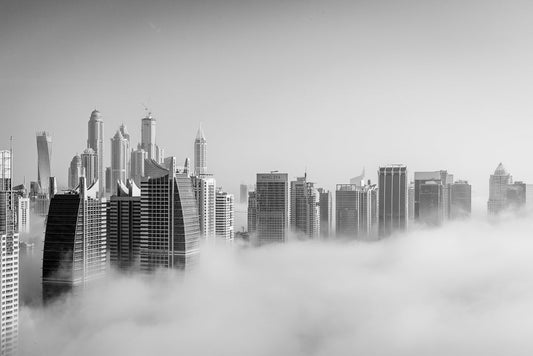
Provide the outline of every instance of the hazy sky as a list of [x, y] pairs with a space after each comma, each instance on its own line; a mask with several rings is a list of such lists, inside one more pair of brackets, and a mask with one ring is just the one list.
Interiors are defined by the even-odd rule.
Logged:
[[525, 218], [506, 217], [505, 224], [495, 224], [482, 220], [450, 223], [438, 230], [418, 231], [373, 243], [309, 241], [254, 249], [226, 248], [203, 245], [200, 263], [185, 279], [161, 274], [149, 278], [109, 275], [109, 283], [99, 288], [87, 288], [80, 296], [66, 300], [46, 309], [23, 306], [20, 315], [20, 355], [86, 356], [91, 355], [166, 355], [170, 354], [203, 355], [387, 355], [414, 356], [531, 355], [533, 348], [531, 333], [533, 326], [533, 242], [531, 238], [533, 219], [529, 216]]
[[10, 134], [15, 138], [17, 180], [35, 180], [37, 175], [35, 130], [48, 130], [53, 138], [52, 173], [64, 184], [71, 157], [86, 148], [87, 124], [91, 111], [97, 107], [104, 115], [106, 135], [106, 165], [110, 165], [109, 140], [122, 121], [128, 126], [136, 146], [140, 136], [140, 122], [147, 104], [158, 121], [158, 142], [169, 155], [192, 158], [192, 146], [198, 125], [201, 121], [209, 143], [208, 166], [221, 185], [236, 194], [239, 182], [254, 183], [256, 171], [286, 170], [292, 178], [308, 170], [309, 178], [330, 189], [359, 173], [364, 165], [374, 179], [378, 164], [406, 163], [410, 171], [446, 169], [473, 184], [475, 199], [483, 206], [488, 194], [488, 178], [501, 160], [517, 180], [533, 181], [533, 165], [529, 164], [531, 154], [533, 78], [533, 3], [524, 1], [393, 1], [84, 1], [0, 1], [0, 107], [3, 113], [0, 147], [8, 148]]

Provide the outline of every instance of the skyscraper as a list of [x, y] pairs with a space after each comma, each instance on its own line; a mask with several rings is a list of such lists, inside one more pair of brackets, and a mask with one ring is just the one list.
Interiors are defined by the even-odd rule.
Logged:
[[221, 238], [227, 240], [233, 240], [234, 236], [234, 197], [233, 195], [223, 191], [222, 189], [218, 189], [216, 193], [216, 234], [217, 238]]
[[107, 242], [111, 265], [117, 268], [122, 269], [139, 268], [140, 264], [140, 231], [141, 209], [141, 191], [130, 178], [125, 184], [117, 182], [116, 194], [110, 197], [107, 214]]
[[379, 168], [378, 173], [378, 177], [379, 183], [378, 187], [379, 195], [379, 201], [378, 205], [379, 209], [379, 237], [385, 237], [396, 231], [406, 231], [408, 223], [408, 186], [407, 167], [404, 165], [387, 165]]
[[19, 292], [19, 235], [16, 230], [14, 198], [14, 193], [12, 187], [12, 150], [6, 151], [0, 151], [0, 246], [1, 250], [0, 257], [0, 306], [1, 311], [0, 326], [0, 355], [13, 356], [17, 354], [18, 342], [18, 314]]
[[156, 119], [152, 117], [150, 113], [148, 113], [147, 116], [142, 119], [141, 134], [141, 148], [147, 152], [147, 158], [155, 160], [157, 163], [161, 164], [164, 159], [164, 150], [158, 147], [156, 143]]
[[192, 187], [193, 185], [194, 194], [197, 204], [201, 235], [205, 238], [210, 238], [215, 237], [216, 231], [216, 180], [211, 176], [203, 174], [205, 175], [191, 177]]
[[514, 209], [518, 209], [525, 206], [526, 200], [526, 184], [520, 181], [516, 181], [508, 186], [506, 200], [507, 198], [507, 207]]
[[79, 178], [83, 176], [84, 176], [84, 169], [82, 163], [82, 159], [80, 155], [76, 154], [72, 159], [69, 167], [68, 174], [68, 185], [69, 189], [75, 189], [76, 187], [79, 183]]
[[125, 159], [126, 163], [126, 179], [132, 178], [131, 177], [131, 152], [132, 150], [130, 136], [125, 125], [121, 123], [119, 130], [122, 136], [126, 142], [126, 155]]
[[94, 110], [91, 114], [90, 119], [88, 123], [88, 136], [87, 147], [93, 149], [96, 155], [96, 176], [99, 182], [99, 189], [98, 187], [99, 194], [103, 195], [105, 193], [104, 146], [104, 125], [103, 118], [101, 114], [98, 110]]
[[131, 156], [131, 177], [137, 186], [140, 186], [142, 177], [144, 176], [144, 163], [148, 156], [146, 151], [142, 147], [140, 143], [136, 150], [132, 151]]
[[98, 178], [97, 156], [94, 150], [90, 148], [86, 148], [80, 157], [82, 164], [83, 171], [83, 175], [86, 179], [86, 184], [90, 186], [95, 182]]
[[130, 156], [129, 149], [129, 141], [122, 134], [122, 130], [125, 129], [122, 125], [120, 130], [119, 129], [111, 140], [111, 194], [116, 194], [118, 185], [117, 186], [117, 182], [125, 183], [127, 179], [128, 175], [128, 169]]
[[30, 231], [30, 199], [27, 197], [21, 197], [16, 198], [17, 202], [17, 231], [21, 234], [28, 234]]
[[471, 212], [471, 185], [466, 181], [455, 181], [450, 187], [450, 219], [464, 218], [470, 216]]
[[443, 201], [445, 192], [440, 181], [434, 180], [430, 180], [418, 185], [418, 204], [417, 204], [419, 216], [418, 217], [418, 221], [427, 225], [437, 226], [443, 223], [445, 216], [444, 205]]
[[246, 204], [248, 200], [248, 185], [244, 184], [240, 184], [240, 204]]
[[342, 237], [352, 237], [364, 240], [373, 240], [377, 237], [378, 207], [377, 201], [378, 199], [378, 190], [375, 184], [361, 182], [358, 184], [338, 184], [336, 190], [336, 228], [337, 236]]
[[507, 206], [507, 190], [512, 181], [512, 177], [505, 169], [501, 162], [497, 167], [493, 175], [490, 176], [489, 185], [488, 213], [493, 215], [498, 213], [504, 210]]
[[318, 192], [315, 188], [313, 183], [307, 181], [307, 174], [303, 177], [298, 177], [296, 181], [291, 181], [290, 196], [290, 225], [293, 232], [301, 233], [310, 238], [318, 237], [320, 232], [320, 213]]
[[332, 193], [322, 188], [318, 189], [319, 194], [320, 216], [320, 236], [324, 238], [329, 238], [333, 233], [332, 223], [333, 221], [333, 212]]
[[52, 141], [51, 137], [48, 133], [43, 131], [36, 134], [37, 143], [38, 161], [38, 181], [40, 188], [42, 192], [48, 192], [48, 187], [49, 178], [51, 175], [51, 157]]
[[[449, 205], [449, 185], [453, 183], [453, 175], [449, 174], [446, 170], [442, 170], [438, 171], [420, 172], [415, 172], [414, 177], [414, 219], [426, 223], [434, 225], [441, 223], [449, 217], [450, 206]], [[426, 200], [425, 205], [425, 209], [436, 209], [436, 211], [425, 211], [423, 214], [425, 219], [420, 219], [421, 212], [420, 203], [421, 186], [425, 184], [436, 185], [440, 187], [425, 187], [425, 198], [429, 199], [429, 191], [432, 190], [434, 194], [438, 194], [438, 205], [434, 206]]]
[[207, 173], [207, 142], [203, 131], [201, 125], [198, 130], [196, 138], [194, 142], [194, 169], [196, 175], [202, 175]]
[[75, 291], [104, 276], [106, 271], [106, 201], [99, 199], [98, 188], [97, 184], [87, 187], [85, 183], [85, 177], [81, 177], [78, 189], [62, 194], [56, 194], [52, 197], [47, 220], [43, 251], [43, 270], [42, 275], [43, 301], [48, 302], [65, 292]]
[[194, 264], [199, 252], [199, 246], [200, 228], [198, 218], [198, 212], [190, 178], [186, 174], [176, 174], [176, 167], [166, 169], [153, 160], [147, 159], [145, 167], [146, 179], [141, 182], [141, 270], [148, 272], [160, 268], [170, 268], [187, 269]]
[[273, 242], [286, 242], [288, 237], [288, 233], [290, 218], [290, 199], [288, 179], [288, 173], [283, 173], [272, 172], [270, 173], [257, 173], [256, 193], [257, 201], [257, 234], [260, 245]]
[[248, 197], [247, 220], [247, 229], [249, 234], [254, 234], [257, 230], [257, 198], [256, 193], [255, 191], [251, 191], [249, 192], [248, 193]]

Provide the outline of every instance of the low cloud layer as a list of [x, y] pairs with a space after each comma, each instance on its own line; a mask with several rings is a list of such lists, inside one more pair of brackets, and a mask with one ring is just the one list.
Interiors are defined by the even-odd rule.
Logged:
[[531, 355], [533, 351], [533, 260], [533, 219], [520, 216], [504, 222], [489, 222], [482, 220], [454, 223], [437, 230], [420, 230], [374, 243], [322, 242], [297, 242], [257, 249], [203, 246], [201, 262], [197, 269], [185, 277], [179, 274], [160, 274], [149, 279], [114, 274], [106, 284], [46, 308], [26, 306], [22, 308], [20, 320], [20, 348], [23, 355], [159, 355], [163, 354], [204, 355]]

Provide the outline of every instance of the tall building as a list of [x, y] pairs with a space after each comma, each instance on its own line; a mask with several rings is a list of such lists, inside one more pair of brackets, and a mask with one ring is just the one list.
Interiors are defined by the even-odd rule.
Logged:
[[248, 198], [247, 219], [247, 229], [249, 234], [254, 234], [257, 230], [257, 199], [256, 192], [251, 190], [248, 194]]
[[158, 147], [156, 143], [156, 119], [152, 117], [150, 113], [148, 113], [147, 116], [142, 119], [141, 134], [141, 148], [147, 152], [147, 158], [155, 160], [157, 163], [161, 164], [164, 159], [164, 150]]
[[508, 186], [507, 191], [506, 200], [507, 198], [507, 207], [514, 209], [518, 209], [526, 205], [526, 184], [520, 181], [516, 181]]
[[141, 207], [141, 191], [130, 178], [125, 184], [117, 181], [116, 195], [111, 196], [108, 204], [107, 217], [107, 242], [110, 260], [111, 265], [122, 270], [132, 269], [136, 269], [140, 267], [140, 241]]
[[43, 131], [44, 132], [38, 132], [36, 136], [37, 141], [38, 161], [38, 182], [42, 192], [48, 192], [48, 185], [49, 179], [51, 175], [51, 157], [52, 141], [51, 137], [48, 133]]
[[358, 184], [338, 184], [336, 188], [336, 228], [337, 236], [342, 237], [351, 237], [364, 240], [373, 240], [377, 237], [378, 207], [378, 190], [376, 184], [366, 184], [362, 183]]
[[216, 231], [216, 180], [212, 176], [205, 175], [201, 176], [192, 176], [191, 180], [198, 209], [198, 213], [201, 233], [202, 237], [207, 238], [215, 237]]
[[52, 197], [47, 219], [43, 251], [42, 283], [43, 289], [43, 301], [47, 303], [63, 293], [72, 291], [76, 292], [93, 281], [102, 278], [106, 272], [106, 201], [99, 198], [97, 183], [87, 188], [84, 177], [80, 177], [80, 182], [77, 189], [63, 194], [56, 194]]
[[112, 172], [111, 167], [106, 167], [105, 170], [105, 192], [106, 194], [110, 194], [111, 192]]
[[132, 178], [131, 177], [131, 153], [132, 149], [131, 144], [130, 135], [125, 125], [121, 123], [119, 130], [122, 136], [126, 142], [126, 155], [125, 159], [126, 163], [126, 179]]
[[82, 159], [80, 155], [76, 154], [72, 159], [69, 167], [68, 174], [68, 185], [69, 189], [75, 189], [79, 183], [79, 178], [83, 176], [84, 176], [84, 168], [82, 164]]
[[[449, 187], [453, 182], [453, 175], [449, 174], [446, 170], [441, 170], [439, 171], [419, 172], [415, 172], [414, 191], [414, 219], [431, 225], [440, 224], [449, 217], [450, 206], [449, 201]], [[433, 194], [438, 194], [438, 205], [433, 207], [430, 202], [426, 201], [424, 205], [426, 209], [438, 209], [435, 211], [428, 211], [421, 213], [421, 200], [420, 202], [421, 186], [425, 184], [436, 185], [440, 187], [427, 187], [424, 189], [426, 193], [425, 198], [429, 198], [429, 191], [433, 191]], [[420, 214], [424, 215], [422, 219], [420, 218]]]
[[223, 239], [228, 240], [234, 240], [234, 196], [226, 192], [222, 191], [222, 189], [218, 189], [216, 193], [216, 236]]
[[1, 312], [0, 327], [0, 355], [13, 356], [17, 354], [18, 342], [18, 321], [19, 287], [19, 235], [16, 229], [15, 215], [16, 215], [14, 203], [15, 199], [12, 187], [12, 150], [8, 151], [0, 151], [0, 245], [1, 249], [0, 258], [0, 308]]
[[98, 178], [98, 163], [96, 152], [90, 148], [86, 148], [80, 157], [82, 164], [83, 171], [83, 175], [86, 179], [87, 185], [92, 185]]
[[320, 216], [319, 197], [318, 192], [315, 188], [313, 183], [307, 181], [307, 174], [303, 177], [297, 177], [297, 181], [291, 181], [290, 196], [290, 225], [293, 232], [301, 233], [310, 238], [318, 237], [320, 233]]
[[378, 206], [379, 210], [379, 237], [385, 237], [397, 231], [406, 231], [408, 224], [408, 186], [407, 167], [404, 165], [387, 165], [379, 168], [378, 173], [378, 178], [379, 182], [378, 186], [379, 198]]
[[143, 146], [139, 144], [136, 150], [133, 150], [131, 154], [131, 177], [137, 186], [140, 186], [142, 177], [144, 177], [144, 167], [145, 161], [148, 157], [147, 152], [141, 147]]
[[471, 185], [466, 181], [460, 181], [453, 182], [450, 187], [450, 218], [453, 219], [469, 217], [471, 213]]
[[129, 140], [123, 136], [122, 132], [126, 128], [122, 125], [111, 140], [111, 194], [116, 194], [118, 185], [117, 186], [117, 182], [125, 183], [129, 175], [128, 170], [129, 162], [130, 158], [129, 145]]
[[414, 220], [414, 216], [415, 196], [415, 187], [414, 182], [411, 182], [408, 187], [408, 219], [410, 222]]
[[196, 175], [202, 175], [207, 173], [207, 142], [203, 131], [200, 125], [198, 130], [196, 138], [194, 142], [194, 167]]
[[30, 199], [27, 197], [18, 197], [16, 207], [17, 205], [17, 231], [21, 234], [26, 234], [30, 233]]
[[445, 195], [444, 187], [439, 180], [430, 180], [418, 185], [418, 201], [416, 206], [418, 207], [418, 221], [419, 221], [427, 225], [437, 226], [443, 223], [445, 217], [444, 202], [444, 193]]
[[507, 208], [507, 190], [509, 186], [512, 182], [512, 176], [507, 172], [502, 163], [500, 163], [497, 167], [493, 175], [490, 176], [489, 185], [489, 191], [488, 210], [489, 214], [497, 214]]
[[318, 188], [319, 197], [320, 215], [320, 236], [323, 238], [329, 238], [333, 233], [332, 223], [333, 221], [333, 210], [332, 193], [322, 188]]
[[88, 123], [88, 136], [87, 147], [93, 149], [96, 155], [96, 176], [98, 180], [99, 184], [99, 194], [103, 195], [105, 191], [104, 144], [104, 125], [103, 118], [101, 114], [98, 110], [94, 110], [91, 114], [90, 119]]
[[260, 245], [273, 242], [286, 242], [288, 237], [288, 233], [290, 218], [290, 199], [288, 177], [288, 173], [282, 173], [273, 172], [269, 173], [257, 173], [256, 193], [257, 201], [257, 236]]
[[248, 200], [248, 185], [244, 184], [240, 184], [240, 204], [246, 204]]
[[141, 270], [148, 272], [160, 268], [170, 268], [187, 269], [194, 265], [199, 253], [199, 246], [200, 230], [197, 207], [190, 178], [186, 174], [176, 174], [176, 168], [166, 169], [153, 160], [147, 159], [145, 167], [146, 179], [141, 182]]

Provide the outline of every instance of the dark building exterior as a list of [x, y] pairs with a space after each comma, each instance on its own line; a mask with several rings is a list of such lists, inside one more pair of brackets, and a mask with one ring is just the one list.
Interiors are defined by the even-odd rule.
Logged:
[[466, 181], [457, 181], [450, 186], [450, 218], [452, 219], [465, 218], [471, 216], [471, 185]]
[[440, 181], [427, 181], [418, 185], [418, 205], [419, 211], [418, 220], [428, 225], [436, 226], [442, 224], [444, 217], [443, 201], [444, 199], [445, 190]]
[[520, 181], [516, 181], [507, 187], [507, 192], [506, 196], [507, 200], [507, 204], [509, 208], [517, 209], [525, 206], [526, 200], [526, 184]]
[[107, 244], [111, 266], [115, 267], [122, 270], [132, 269], [136, 269], [140, 267], [140, 230], [141, 218], [141, 193], [139, 189], [132, 180], [128, 180], [125, 185], [121, 183], [117, 183], [116, 194], [111, 197], [108, 203], [107, 220]]
[[320, 236], [323, 238], [328, 238], [332, 235], [333, 231], [332, 227], [333, 215], [332, 193], [320, 187], [318, 190], [319, 194], [320, 216]]
[[199, 250], [200, 229], [197, 206], [190, 177], [186, 174], [176, 174], [176, 167], [164, 168], [152, 159], [146, 159], [145, 164], [145, 177], [141, 184], [141, 270], [149, 272], [159, 268], [166, 268], [187, 269], [193, 266], [198, 258]]
[[248, 200], [247, 219], [248, 233], [251, 234], [255, 233], [257, 229], [257, 199], [256, 192], [252, 191], [248, 193]]
[[97, 198], [98, 190], [98, 181], [89, 188], [85, 188], [85, 177], [81, 177], [78, 189], [64, 194], [57, 194], [52, 197], [47, 220], [43, 252], [43, 270], [42, 274], [43, 290], [43, 301], [47, 302], [65, 292], [74, 290], [104, 276], [106, 271], [106, 203]]
[[291, 181], [290, 196], [290, 223], [292, 231], [296, 233], [301, 233], [310, 238], [318, 237], [320, 232], [320, 215], [318, 191], [314, 187], [314, 183], [307, 181], [307, 174], [303, 177], [298, 177], [296, 181]]
[[379, 226], [379, 237], [385, 237], [396, 231], [406, 231], [408, 223], [408, 186], [407, 167], [404, 165], [387, 165], [379, 168], [378, 173], [379, 187], [379, 200], [378, 204]]
[[336, 232], [338, 237], [353, 237], [364, 240], [372, 240], [377, 236], [378, 208], [378, 190], [376, 185], [369, 182], [367, 185], [353, 184], [338, 184], [336, 188]]

